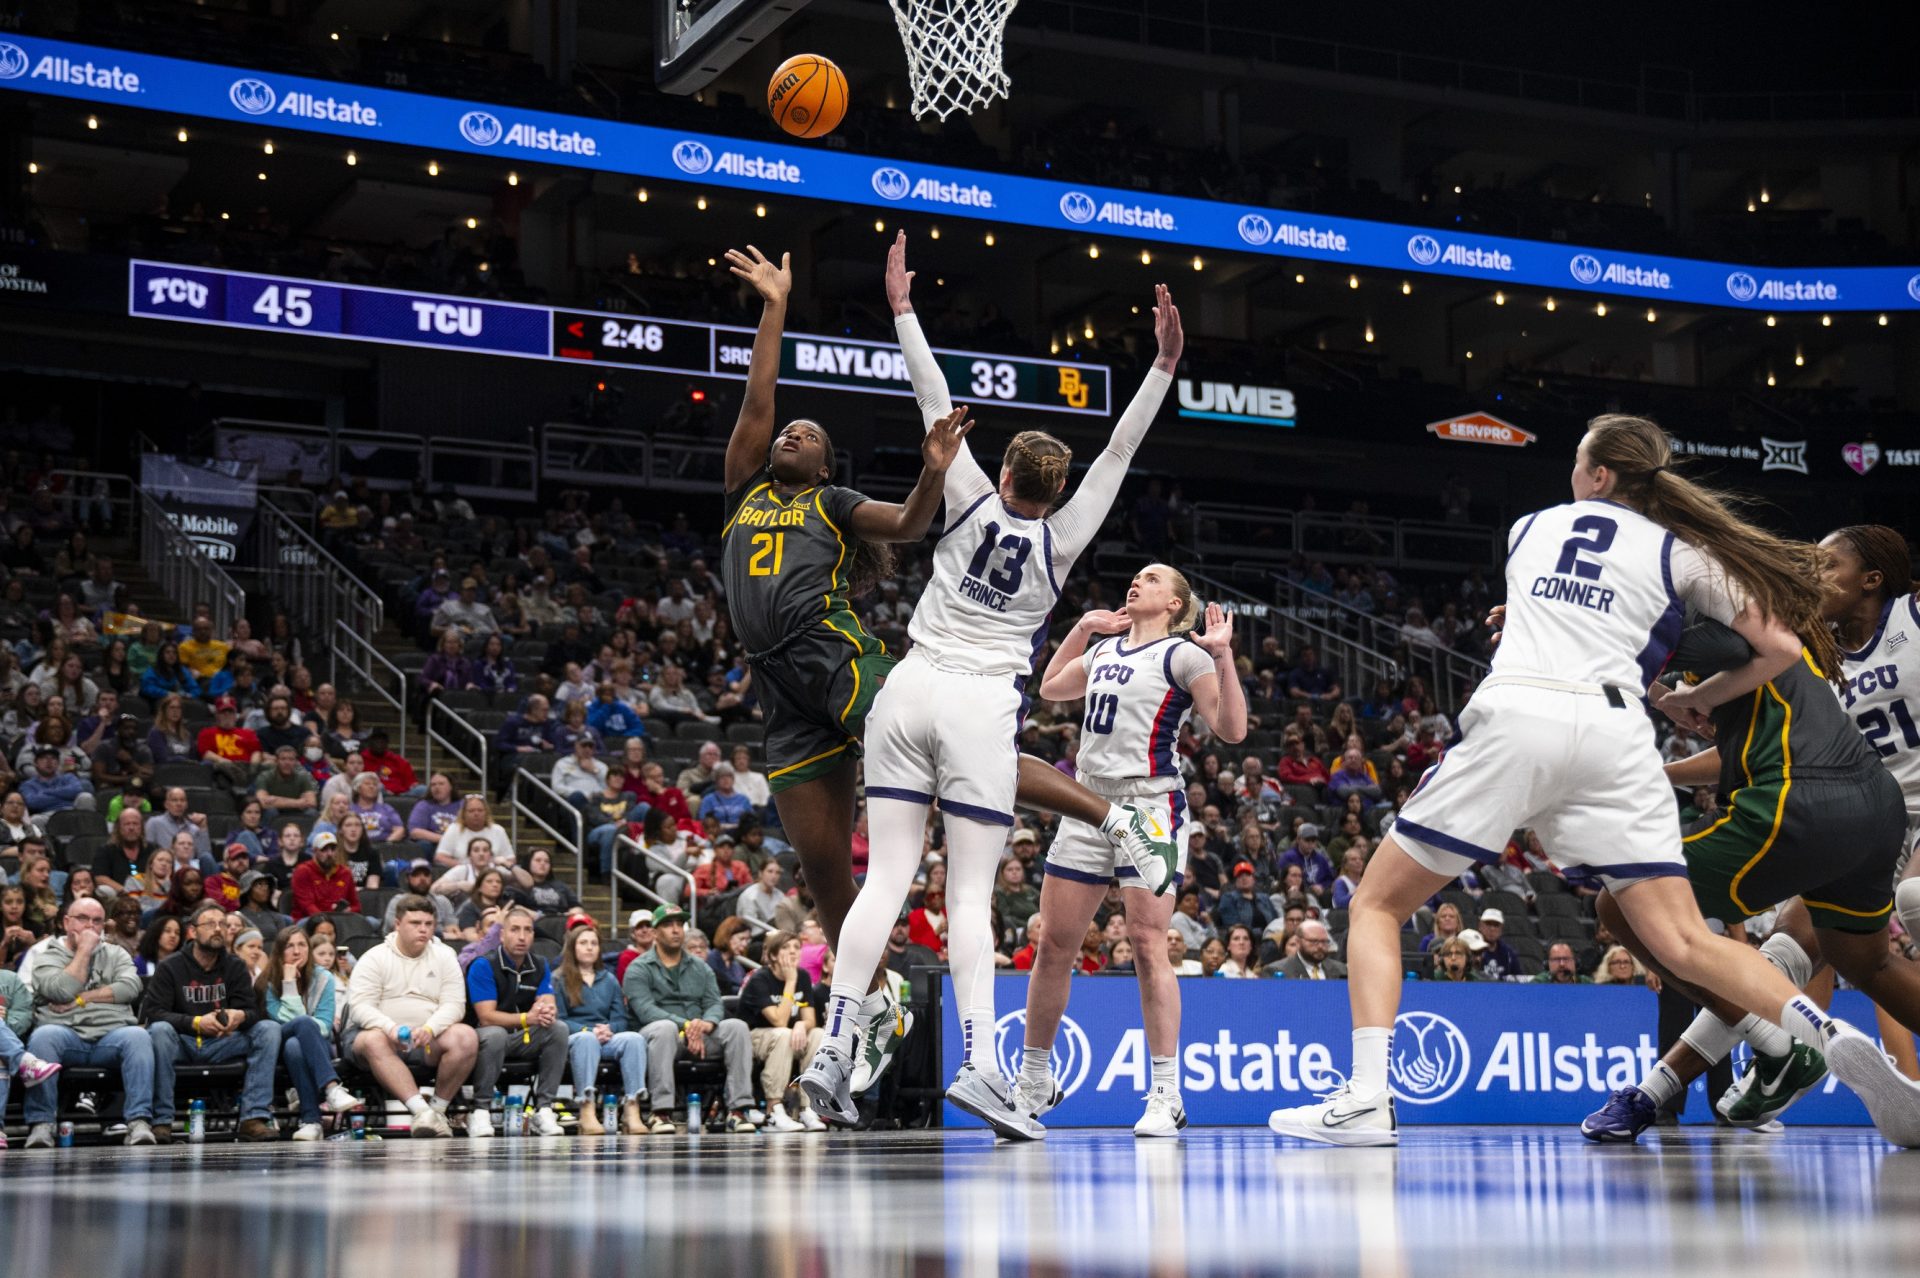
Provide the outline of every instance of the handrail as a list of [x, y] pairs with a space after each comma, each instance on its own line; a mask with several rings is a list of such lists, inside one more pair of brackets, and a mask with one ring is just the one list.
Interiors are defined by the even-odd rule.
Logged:
[[1444, 707], [1459, 707], [1465, 686], [1485, 678], [1491, 667], [1484, 661], [1444, 645], [1413, 645], [1402, 639], [1398, 627], [1328, 595], [1310, 591], [1279, 573], [1273, 574], [1276, 594], [1283, 609], [1310, 625], [1307, 610], [1319, 610], [1337, 632], [1358, 640], [1373, 649], [1395, 650], [1404, 645], [1408, 648], [1409, 664], [1430, 664], [1435, 700]]
[[308, 634], [326, 637], [333, 663], [339, 660], [336, 625], [342, 622], [354, 636], [370, 640], [384, 625], [384, 605], [378, 594], [364, 583], [296, 521], [272, 501], [261, 498], [255, 522], [255, 563], [268, 591], [276, 597], [297, 625]]
[[139, 536], [143, 566], [146, 574], [176, 606], [189, 607], [203, 598], [211, 604], [215, 634], [230, 634], [235, 621], [246, 614], [246, 592], [193, 539], [183, 532], [149, 493], [138, 492]]
[[[345, 620], [336, 621], [329, 650], [333, 670], [329, 678], [337, 680], [337, 667], [342, 661], [360, 676], [362, 682], [398, 714], [399, 721], [399, 750], [403, 755], [407, 753], [409, 732], [408, 691], [406, 674], [374, 646], [370, 639], [352, 629]], [[376, 672], [381, 668], [394, 677], [397, 691], [390, 691], [379, 682]], [[355, 659], [355, 651], [365, 657], [364, 663]]]
[[[688, 925], [697, 927], [697, 899], [698, 891], [692, 868], [677, 865], [642, 846], [628, 834], [623, 832], [615, 837], [616, 847], [624, 845], [668, 872], [684, 878], [687, 883]], [[623, 880], [660, 904], [677, 905], [618, 870], [617, 856], [612, 878], [615, 885], [612, 899], [616, 918], [618, 913], [618, 883]]]
[[567, 836], [545, 820], [536, 809], [522, 800], [520, 790], [523, 783], [551, 799], [558, 808], [572, 816], [575, 826], [572, 842], [576, 863], [575, 896], [583, 896], [585, 891], [586, 826], [585, 813], [532, 773], [516, 766], [509, 785], [511, 824], [510, 837], [516, 849], [520, 846], [519, 822], [523, 811], [529, 821], [543, 829], [558, 842], [567, 843]]
[[[489, 783], [488, 764], [489, 744], [485, 733], [460, 717], [452, 710], [437, 699], [431, 699], [427, 703], [423, 724], [423, 733], [425, 740], [425, 761], [428, 774], [433, 772], [433, 746], [437, 742], [450, 754], [478, 776], [483, 791]], [[470, 757], [447, 736], [435, 728], [435, 715], [442, 716], [478, 743], [478, 759]]]
[[[70, 479], [107, 480], [108, 493], [105, 499], [110, 505], [133, 507], [137, 487], [131, 475], [88, 470], [56, 469], [45, 473], [48, 480], [63, 478]], [[69, 504], [82, 500], [89, 501], [98, 499], [90, 497], [82, 498], [70, 486], [60, 494], [62, 501]], [[114, 496], [114, 488], [123, 486], [128, 490], [124, 496]]]
[[1188, 571], [1190, 581], [1205, 588], [1202, 593], [1234, 600], [1244, 616], [1271, 621], [1274, 634], [1288, 647], [1309, 641], [1325, 656], [1330, 667], [1337, 670], [1351, 696], [1362, 681], [1380, 677], [1397, 678], [1400, 666], [1394, 658], [1308, 620], [1285, 608], [1266, 604], [1246, 592], [1194, 571]]

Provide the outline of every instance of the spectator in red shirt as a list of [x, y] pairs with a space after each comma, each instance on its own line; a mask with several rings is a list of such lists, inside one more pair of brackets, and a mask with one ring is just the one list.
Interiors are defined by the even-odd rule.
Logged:
[[238, 726], [238, 704], [230, 697], [220, 697], [214, 704], [214, 726], [202, 730], [198, 735], [195, 747], [203, 762], [209, 764], [221, 779], [234, 786], [246, 785], [251, 779], [255, 768], [263, 759], [260, 739], [252, 730]]
[[1420, 728], [1415, 741], [1406, 750], [1405, 758], [1408, 771], [1421, 771], [1440, 762], [1446, 749], [1438, 738], [1436, 730], [1430, 726]]
[[657, 762], [648, 762], [643, 769], [643, 786], [639, 798], [654, 808], [666, 812], [682, 828], [695, 835], [703, 834], [702, 827], [689, 808], [683, 791], [667, 784], [664, 768]]
[[315, 837], [312, 848], [313, 858], [297, 866], [292, 873], [293, 908], [291, 914], [296, 921], [310, 915], [336, 912], [343, 904], [352, 912], [361, 912], [360, 899], [350, 871], [340, 862], [337, 836], [331, 832], [323, 832]]
[[205, 879], [205, 896], [230, 912], [240, 910], [243, 894], [240, 888], [240, 880], [252, 866], [251, 854], [245, 844], [236, 842], [228, 845], [224, 852], [222, 872]]
[[366, 769], [378, 775], [387, 794], [399, 798], [419, 799], [426, 796], [426, 787], [417, 781], [416, 775], [409, 761], [402, 754], [388, 750], [389, 736], [385, 730], [376, 728], [368, 733], [362, 746], [362, 760]]
[[1043, 915], [1036, 913], [1028, 921], [1026, 925], [1027, 945], [1015, 951], [1013, 958], [1013, 968], [1019, 971], [1027, 971], [1032, 969], [1036, 950], [1043, 938], [1045, 929], [1045, 920]]
[[[735, 858], [733, 837], [722, 833], [716, 840], [712, 860], [694, 869], [693, 879], [697, 893], [702, 898], [737, 892], [752, 883], [752, 871], [746, 862]], [[707, 908], [719, 909], [723, 916], [731, 911], [717, 904]]]
[[921, 906], [912, 910], [909, 916], [909, 939], [911, 943], [921, 945], [935, 952], [944, 962], [947, 952], [947, 933], [944, 889], [935, 887], [927, 889]]
[[1283, 755], [1278, 764], [1277, 771], [1278, 778], [1283, 785], [1309, 785], [1320, 791], [1330, 779], [1320, 758], [1307, 753], [1304, 738], [1289, 733], [1283, 747]]
[[616, 978], [623, 981], [628, 965], [653, 948], [655, 934], [652, 912], [644, 909], [635, 909], [629, 917], [630, 943], [616, 959]]

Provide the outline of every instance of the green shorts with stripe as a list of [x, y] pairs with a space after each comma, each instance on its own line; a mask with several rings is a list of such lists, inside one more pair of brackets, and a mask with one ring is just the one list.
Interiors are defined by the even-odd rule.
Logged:
[[869, 708], [896, 660], [862, 631], [863, 645], [879, 650], [862, 652], [836, 631], [821, 626], [780, 651], [774, 659], [753, 664], [754, 687], [761, 705], [765, 728], [766, 774], [774, 794], [827, 774], [858, 757]]
[[1695, 897], [1704, 916], [1735, 925], [1797, 896], [1802, 898], [1817, 928], [1872, 933], [1887, 925], [1892, 906], [1892, 874], [1903, 850], [1906, 822], [1899, 784], [1882, 768], [1866, 776], [1829, 774], [1762, 777], [1734, 792], [1727, 810], [1696, 822], [1683, 833], [1684, 855]]

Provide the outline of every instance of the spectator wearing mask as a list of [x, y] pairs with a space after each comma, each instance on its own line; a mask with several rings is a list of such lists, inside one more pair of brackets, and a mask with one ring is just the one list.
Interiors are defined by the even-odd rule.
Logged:
[[[97, 1065], [118, 1067], [124, 1099], [122, 1113], [129, 1126], [124, 1144], [138, 1147], [157, 1143], [152, 1126], [154, 1067], [152, 1038], [136, 1021], [142, 986], [130, 956], [119, 946], [103, 942], [106, 914], [99, 901], [83, 897], [66, 909], [63, 937], [49, 944], [33, 958], [29, 982], [36, 997], [35, 1025], [26, 1045], [29, 1053], [41, 1061], [64, 1066]], [[55, 1088], [40, 1086], [27, 1091], [23, 1113], [29, 1128], [26, 1148], [53, 1148], [58, 1100]]]
[[591, 925], [572, 926], [563, 942], [560, 975], [553, 987], [559, 1013], [569, 1032], [567, 1048], [575, 1096], [579, 1097], [580, 1133], [589, 1136], [606, 1134], [598, 1112], [598, 1077], [603, 1061], [617, 1061], [621, 1078], [620, 1129], [625, 1135], [672, 1134], [672, 1124], [650, 1112], [646, 1087], [647, 1051], [644, 1036], [629, 1028], [628, 1010], [617, 978], [600, 967], [600, 937]]
[[146, 985], [141, 1011], [151, 1036], [154, 1067], [153, 1119], [155, 1135], [164, 1142], [170, 1138], [174, 1112], [174, 1081], [178, 1063], [215, 1064], [244, 1058], [246, 1071], [242, 1089], [239, 1140], [251, 1142], [274, 1141], [280, 1135], [271, 1118], [273, 1081], [280, 1050], [280, 1025], [262, 1017], [248, 963], [227, 948], [226, 909], [209, 901], [187, 918], [188, 943], [160, 963]]
[[[531, 1059], [537, 1063], [531, 1094], [531, 1134], [543, 1137], [560, 1136], [562, 1129], [552, 1107], [568, 1063], [569, 1028], [559, 1017], [549, 964], [532, 953], [535, 920], [532, 911], [517, 906], [506, 909], [500, 924], [499, 947], [475, 960], [467, 969], [467, 997], [478, 1028], [478, 1053], [471, 1080], [477, 1096], [490, 1098], [507, 1059]], [[482, 1139], [493, 1136], [489, 1112], [477, 1106], [467, 1121], [469, 1138]]]
[[[418, 1139], [451, 1136], [446, 1110], [476, 1065], [479, 1043], [475, 1029], [462, 1023], [466, 1010], [465, 986], [454, 951], [433, 937], [437, 913], [427, 900], [410, 895], [400, 898], [395, 931], [355, 963], [348, 987], [349, 1036], [344, 1037], [342, 1053], [370, 1072], [388, 1094], [404, 1103], [412, 1118], [412, 1135]], [[434, 1101], [426, 1102], [412, 1078], [411, 1065], [434, 1067]], [[410, 1032], [404, 1040], [399, 1032], [404, 1025]]]
[[281, 1058], [298, 1096], [300, 1121], [292, 1140], [304, 1143], [323, 1139], [323, 1115], [348, 1113], [365, 1105], [342, 1085], [333, 1066], [333, 1031], [343, 1007], [343, 997], [334, 975], [313, 965], [311, 943], [303, 929], [289, 926], [277, 931], [267, 965], [258, 982], [257, 993], [264, 1001], [266, 1018], [280, 1027]]
[[748, 1115], [754, 1103], [751, 1082], [752, 1046], [746, 1023], [726, 1019], [715, 975], [707, 964], [691, 957], [684, 948], [686, 913], [676, 907], [664, 904], [653, 913], [655, 942], [651, 950], [629, 964], [621, 985], [634, 1021], [639, 1025], [648, 1047], [650, 1097], [655, 1115], [671, 1120], [675, 1091], [674, 1063], [683, 1053], [696, 1059], [720, 1055], [726, 1067], [725, 1103], [728, 1112], [726, 1131], [736, 1133], [756, 1130]]

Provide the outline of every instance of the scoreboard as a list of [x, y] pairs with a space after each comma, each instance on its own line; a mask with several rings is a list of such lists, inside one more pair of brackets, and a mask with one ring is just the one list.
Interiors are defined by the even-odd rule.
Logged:
[[[599, 364], [691, 376], [744, 380], [750, 365], [753, 329], [676, 320], [617, 315], [134, 260], [129, 265], [129, 314], [135, 317], [528, 358]], [[1112, 370], [1105, 365], [940, 349], [937, 357], [955, 401], [975, 407], [998, 404], [1030, 410], [1104, 416], [1112, 411]], [[790, 333], [783, 339], [781, 383], [872, 394], [913, 395], [903, 355], [890, 343]]]

